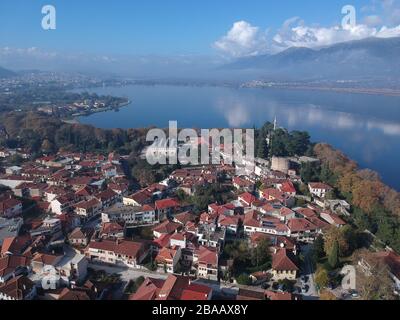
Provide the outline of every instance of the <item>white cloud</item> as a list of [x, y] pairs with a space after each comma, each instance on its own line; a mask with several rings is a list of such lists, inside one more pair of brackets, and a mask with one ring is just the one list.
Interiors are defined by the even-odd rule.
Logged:
[[226, 35], [214, 43], [214, 47], [226, 55], [235, 58], [240, 57], [279, 52], [290, 47], [304, 47], [313, 48], [331, 45], [342, 42], [364, 39], [370, 37], [378, 37], [383, 38], [396, 37], [400, 36], [400, 1], [392, 0], [372, 0], [371, 3], [361, 8], [357, 15], [358, 23], [356, 26], [348, 26], [344, 28], [340, 25], [328, 26], [308, 25], [298, 17], [294, 17], [287, 19], [275, 33], [268, 37], [267, 32], [263, 32], [260, 27], [251, 25], [249, 22], [243, 21], [235, 22], [233, 26]]
[[279, 49], [283, 49], [291, 47], [307, 47], [311, 48], [330, 45], [346, 41], [359, 40], [370, 37], [380, 37], [384, 38], [391, 37], [400, 36], [400, 26], [389, 28], [385, 26], [379, 29], [375, 27], [371, 27], [365, 24], [359, 24], [353, 27], [350, 26], [344, 29], [340, 26], [326, 27], [312, 27], [304, 25], [304, 22], [298, 19], [292, 18], [285, 22], [283, 26], [273, 38], [273, 43], [272, 45]]
[[245, 21], [239, 21], [234, 23], [232, 28], [228, 32], [228, 33], [219, 40], [214, 43], [214, 47], [226, 54], [233, 57], [239, 57], [257, 55], [266, 52], [268, 45], [266, 36], [266, 32], [262, 32], [259, 27], [254, 27], [249, 23]]
[[365, 24], [359, 24], [353, 27], [350, 26], [344, 29], [340, 26], [325, 27], [313, 26], [307, 26], [300, 18], [296, 17], [287, 20], [271, 39], [267, 39], [266, 35], [261, 33], [259, 28], [255, 27], [244, 21], [237, 22], [227, 35], [215, 42], [214, 47], [223, 53], [234, 58], [258, 55], [268, 53], [276, 53], [291, 47], [303, 47], [314, 48], [331, 45], [343, 42], [363, 39], [371, 37], [387, 38], [400, 36], [400, 25], [392, 27], [383, 26], [378, 28], [378, 18], [370, 16], [366, 19]]

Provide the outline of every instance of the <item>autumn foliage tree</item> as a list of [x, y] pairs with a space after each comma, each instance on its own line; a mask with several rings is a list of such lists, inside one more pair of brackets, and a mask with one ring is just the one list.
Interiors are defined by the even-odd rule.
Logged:
[[321, 164], [325, 171], [324, 175], [320, 174], [327, 179], [332, 177], [332, 185], [339, 191], [339, 195], [347, 199], [353, 205], [354, 220], [357, 226], [364, 229], [368, 229], [373, 232], [383, 236], [382, 240], [393, 248], [400, 251], [400, 243], [397, 230], [400, 223], [400, 193], [392, 189], [384, 184], [376, 172], [366, 169], [360, 170], [355, 162], [351, 160], [341, 152], [333, 148], [327, 144], [317, 144], [314, 148], [314, 152], [317, 158], [321, 159]]

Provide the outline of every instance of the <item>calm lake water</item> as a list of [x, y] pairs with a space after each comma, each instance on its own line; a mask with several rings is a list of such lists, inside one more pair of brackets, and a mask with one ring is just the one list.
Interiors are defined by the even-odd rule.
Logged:
[[126, 128], [155, 126], [164, 128], [168, 127], [168, 121], [177, 119], [179, 128], [211, 128], [234, 127], [250, 128], [254, 125], [258, 126], [277, 117], [279, 125], [292, 130], [305, 130], [310, 133], [313, 141], [326, 142], [343, 151], [350, 157], [358, 162], [360, 166], [378, 171], [386, 183], [400, 191], [400, 97], [396, 97], [328, 92], [273, 89], [239, 89], [220, 87], [147, 86], [129, 86], [116, 88], [110, 87], [90, 90], [97, 93], [128, 97], [133, 103], [117, 112], [112, 111], [79, 118], [81, 122], [103, 128]]

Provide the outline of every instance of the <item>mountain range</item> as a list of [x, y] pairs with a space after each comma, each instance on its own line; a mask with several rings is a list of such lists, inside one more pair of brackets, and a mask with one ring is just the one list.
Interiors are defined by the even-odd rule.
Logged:
[[0, 78], [5, 78], [15, 75], [15, 73], [13, 71], [0, 67]]
[[223, 70], [239, 70], [249, 72], [253, 72], [271, 78], [300, 79], [358, 79], [367, 77], [370, 78], [398, 78], [400, 74], [400, 37], [394, 38], [369, 38], [357, 41], [345, 42], [325, 47], [314, 49], [302, 47], [293, 47], [276, 54], [270, 54], [248, 57], [239, 59], [222, 67]]

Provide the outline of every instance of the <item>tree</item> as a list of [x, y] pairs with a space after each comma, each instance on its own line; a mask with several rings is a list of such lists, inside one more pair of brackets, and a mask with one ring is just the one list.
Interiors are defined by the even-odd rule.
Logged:
[[245, 285], [248, 286], [252, 284], [252, 281], [248, 274], [243, 274], [239, 275], [236, 279], [237, 283], [241, 285]]
[[328, 257], [328, 262], [329, 264], [333, 269], [337, 267], [338, 265], [339, 259], [338, 261], [339, 250], [339, 246], [338, 241], [335, 241], [330, 253]]
[[329, 277], [328, 272], [325, 268], [321, 267], [319, 267], [316, 272], [315, 277], [315, 282], [320, 289], [327, 287], [329, 283]]
[[332, 186], [335, 186], [337, 183], [337, 179], [338, 179], [337, 175], [332, 172], [327, 164], [323, 164], [321, 167], [320, 178], [321, 181], [328, 184]]
[[302, 181], [306, 184], [308, 184], [310, 182], [314, 182], [319, 181], [320, 169], [319, 165], [312, 163], [303, 163], [300, 170], [300, 174]]
[[325, 233], [324, 238], [324, 248], [326, 255], [330, 255], [336, 242], [337, 242], [339, 249], [339, 256], [342, 257], [348, 256], [351, 252], [353, 248], [353, 244], [351, 243], [354, 239], [354, 234], [351, 226], [347, 225], [341, 228], [338, 228], [334, 226], [330, 227]]
[[143, 283], [145, 280], [145, 279], [142, 275], [134, 280], [130, 280], [125, 291], [126, 294], [131, 294], [136, 293], [136, 292]]
[[264, 239], [259, 242], [255, 248], [251, 250], [250, 256], [251, 260], [251, 263], [254, 268], [254, 269], [258, 269], [261, 267], [262, 270], [254, 270], [257, 271], [264, 271], [268, 268], [265, 267], [270, 264], [271, 260], [271, 256], [269, 252], [270, 248], [270, 242], [266, 239]]
[[257, 151], [257, 157], [258, 157], [262, 159], [267, 159], [268, 157], [268, 147], [266, 139], [267, 138], [261, 137], [258, 142]]
[[319, 259], [323, 258], [325, 256], [324, 245], [324, 239], [322, 235], [319, 235], [316, 239], [313, 244], [312, 251], [312, 258], [315, 264], [316, 263], [317, 263]]

